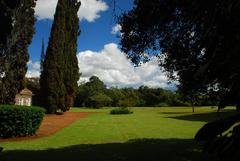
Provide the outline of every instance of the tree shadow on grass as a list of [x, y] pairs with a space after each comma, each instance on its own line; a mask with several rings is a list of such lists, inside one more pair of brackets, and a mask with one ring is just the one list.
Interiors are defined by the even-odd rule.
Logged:
[[177, 116], [170, 116], [166, 118], [172, 118], [182, 120], [193, 121], [197, 121], [208, 122], [216, 120], [222, 118], [230, 116], [236, 114], [236, 111], [234, 110], [225, 110], [227, 111], [218, 112], [202, 113], [195, 113], [183, 115]]
[[201, 161], [206, 160], [206, 156], [200, 152], [200, 147], [197, 143], [190, 139], [140, 139], [136, 140], [131, 140], [125, 143], [111, 143], [107, 144], [87, 145], [77, 145], [63, 148], [59, 149], [51, 149], [38, 151], [24, 150], [19, 150], [7, 151], [3, 152], [2, 159], [1, 161]]
[[159, 114], [165, 114], [170, 115], [174, 115], [187, 114], [192, 114], [192, 112], [190, 111], [188, 112], [159, 112]]

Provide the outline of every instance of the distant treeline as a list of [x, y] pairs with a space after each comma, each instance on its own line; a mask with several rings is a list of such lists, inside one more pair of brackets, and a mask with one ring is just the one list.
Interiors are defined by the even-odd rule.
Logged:
[[[191, 100], [188, 100], [183, 97], [176, 91], [176, 92], [160, 88], [150, 88], [146, 86], [142, 86], [137, 89], [131, 88], [119, 88], [115, 87], [107, 88], [105, 84], [96, 76], [92, 76], [88, 82], [80, 84], [77, 91], [75, 98], [74, 107], [88, 107], [92, 108], [111, 107], [154, 107], [177, 106], [191, 106]], [[41, 99], [39, 96], [39, 85], [37, 80], [31, 79], [27, 82], [27, 87], [35, 94], [33, 98], [33, 105], [41, 105]], [[208, 96], [200, 95], [194, 105], [199, 106], [205, 106], [214, 105], [217, 103], [214, 103], [215, 99], [212, 99]]]

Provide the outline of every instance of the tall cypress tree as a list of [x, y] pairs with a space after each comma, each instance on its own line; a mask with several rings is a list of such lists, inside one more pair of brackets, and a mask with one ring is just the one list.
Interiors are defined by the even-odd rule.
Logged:
[[63, 61], [62, 59], [64, 43], [65, 35], [65, 25], [64, 18], [65, 14], [64, 11], [66, 7], [63, 0], [59, 0], [57, 6], [56, 11], [54, 17], [54, 21], [52, 27], [48, 45], [46, 53], [46, 57], [44, 63], [43, 70], [41, 74], [40, 84], [41, 86], [41, 92], [43, 101], [43, 105], [47, 110], [48, 113], [55, 113], [60, 107], [60, 109], [64, 108], [65, 104], [65, 99], [66, 91], [63, 80], [63, 70], [62, 72]]
[[76, 0], [59, 0], [57, 6], [52, 27], [48, 45], [46, 53], [46, 57], [44, 63], [40, 81], [41, 87], [41, 91], [45, 109], [47, 109], [48, 113], [55, 113], [59, 109], [65, 112], [68, 108], [68, 103], [71, 99], [74, 94], [75, 88], [76, 83], [71, 83], [69, 82], [78, 81], [79, 77], [76, 55], [77, 38], [79, 34], [78, 20], [77, 13], [81, 3]]
[[45, 51], [44, 38], [42, 38], [42, 47], [40, 59], [40, 71], [44, 70], [43, 69], [43, 66], [45, 58]]
[[25, 75], [27, 71], [27, 63], [29, 59], [28, 47], [32, 40], [33, 35], [35, 31], [34, 26], [35, 21], [34, 12], [34, 8], [36, 4], [36, 0], [21, 0], [15, 1], [11, 0], [11, 1], [4, 0], [0, 2], [5, 5], [7, 12], [6, 14], [10, 17], [11, 26], [9, 31], [6, 37], [4, 45], [2, 47], [3, 54], [0, 55], [4, 57], [4, 63], [1, 65], [3, 69], [2, 73], [5, 74], [1, 76], [0, 97], [0, 103], [10, 104], [15, 102], [15, 96], [24, 86]]
[[66, 105], [66, 109], [64, 110], [68, 110], [73, 104], [73, 102], [77, 88], [77, 82], [79, 79], [80, 73], [79, 75], [79, 70], [77, 56], [76, 57], [77, 49], [77, 38], [79, 35], [79, 19], [77, 13], [79, 9], [81, 3], [76, 0], [67, 0], [66, 2], [67, 6], [65, 24], [66, 22], [66, 35], [65, 40], [66, 42], [64, 48], [64, 58], [65, 62], [64, 73], [65, 77], [64, 82], [67, 92]]

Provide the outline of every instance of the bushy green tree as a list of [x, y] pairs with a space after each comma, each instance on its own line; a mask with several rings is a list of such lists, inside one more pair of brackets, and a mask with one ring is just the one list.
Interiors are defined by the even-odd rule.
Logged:
[[240, 73], [240, 66], [238, 62], [240, 49], [239, 40], [240, 31], [239, 29], [240, 21], [239, 2], [234, 0], [227, 1], [217, 0], [210, 1], [204, 0], [194, 0], [190, 2], [186, 1], [172, 0], [152, 0], [148, 1], [142, 0], [135, 0], [133, 9], [123, 15], [120, 19], [120, 24], [122, 27], [122, 34], [121, 41], [122, 49], [133, 62], [137, 64], [151, 59], [151, 56], [156, 56], [160, 58], [161, 64], [168, 73], [169, 78], [177, 80], [182, 92], [190, 97], [194, 94], [198, 94], [207, 93], [209, 89], [218, 89], [222, 96], [219, 106], [220, 108], [224, 107], [231, 102], [239, 102], [240, 98], [239, 88]]
[[111, 106], [115, 107], [119, 107], [120, 105], [120, 101], [124, 99], [125, 95], [124, 96], [123, 90], [115, 87], [113, 87], [109, 89], [106, 91], [106, 94], [112, 99], [112, 103]]
[[122, 107], [132, 107], [139, 106], [141, 101], [141, 98], [137, 90], [136, 90], [132, 88], [126, 88], [122, 89], [124, 96], [125, 97], [119, 100], [119, 105]]
[[150, 88], [146, 86], [143, 86], [139, 87], [138, 91], [140, 92], [141, 96], [144, 101], [143, 107], [144, 105], [147, 106], [155, 106], [161, 102], [163, 102], [167, 103], [168, 98], [166, 97], [168, 97], [165, 93], [166, 90], [159, 88]]
[[76, 106], [99, 107], [106, 106], [108, 106], [112, 99], [105, 94], [107, 89], [106, 88], [105, 84], [97, 77], [96, 76], [92, 76], [91, 78], [90, 76], [89, 82], [85, 83], [86, 84], [81, 84], [78, 88], [75, 104]]
[[103, 93], [100, 93], [96, 94], [90, 97], [89, 99], [89, 103], [90, 107], [97, 108], [98, 108], [111, 105], [112, 99], [110, 97]]
[[[132, 107], [136, 106], [147, 107], [151, 107], [174, 106], [190, 106], [192, 103], [187, 100], [185, 100], [183, 96], [177, 91], [172, 91], [160, 88], [151, 88], [146, 86], [142, 86], [137, 89], [131, 88], [118, 88], [116, 87], [106, 88], [106, 85], [98, 77], [92, 76], [89, 81], [90, 82], [82, 83], [78, 88], [75, 103], [75, 107], [97, 107], [103, 106], [119, 107]], [[199, 101], [194, 104], [197, 106], [212, 105], [216, 105], [216, 102], [213, 102], [212, 99], [217, 97], [210, 97], [206, 95], [197, 95]], [[100, 102], [98, 106], [96, 102]]]
[[102, 81], [96, 76], [92, 76], [91, 78], [90, 76], [89, 82], [86, 83], [87, 88], [88, 86], [89, 94], [90, 92], [92, 96], [93, 95], [99, 93], [104, 93], [106, 89], [106, 86], [103, 81]]
[[73, 101], [72, 100], [74, 96], [76, 85], [79, 78], [79, 73], [77, 60], [76, 55], [76, 48], [77, 38], [79, 34], [79, 21], [77, 15], [78, 10], [80, 6], [80, 2], [76, 0], [59, 0], [57, 6], [52, 27], [48, 45], [46, 53], [46, 56], [40, 81], [42, 97], [43, 97], [44, 106], [47, 110], [48, 113], [55, 113], [59, 109], [64, 112], [68, 110]]

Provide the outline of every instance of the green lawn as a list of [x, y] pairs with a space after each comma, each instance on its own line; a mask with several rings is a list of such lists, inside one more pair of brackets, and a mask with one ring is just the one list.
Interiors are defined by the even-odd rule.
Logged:
[[4, 151], [1, 157], [4, 161], [53, 161], [57, 160], [64, 161], [74, 161], [78, 160], [85, 161], [125, 161], [144, 160], [149, 161], [153, 160], [172, 161], [192, 161], [203, 160], [204, 156], [200, 152], [200, 145], [192, 140], [196, 132], [200, 127], [208, 121], [231, 114], [231, 110], [226, 110], [220, 113], [216, 113], [216, 109], [208, 108], [197, 108], [195, 114], [191, 113], [191, 108], [132, 108], [135, 114], [125, 115], [109, 115], [110, 109], [105, 109], [95, 110], [75, 108], [71, 111], [98, 112], [88, 117], [81, 119], [52, 136], [31, 141], [9, 142], [0, 143], [0, 146], [4, 147]]

